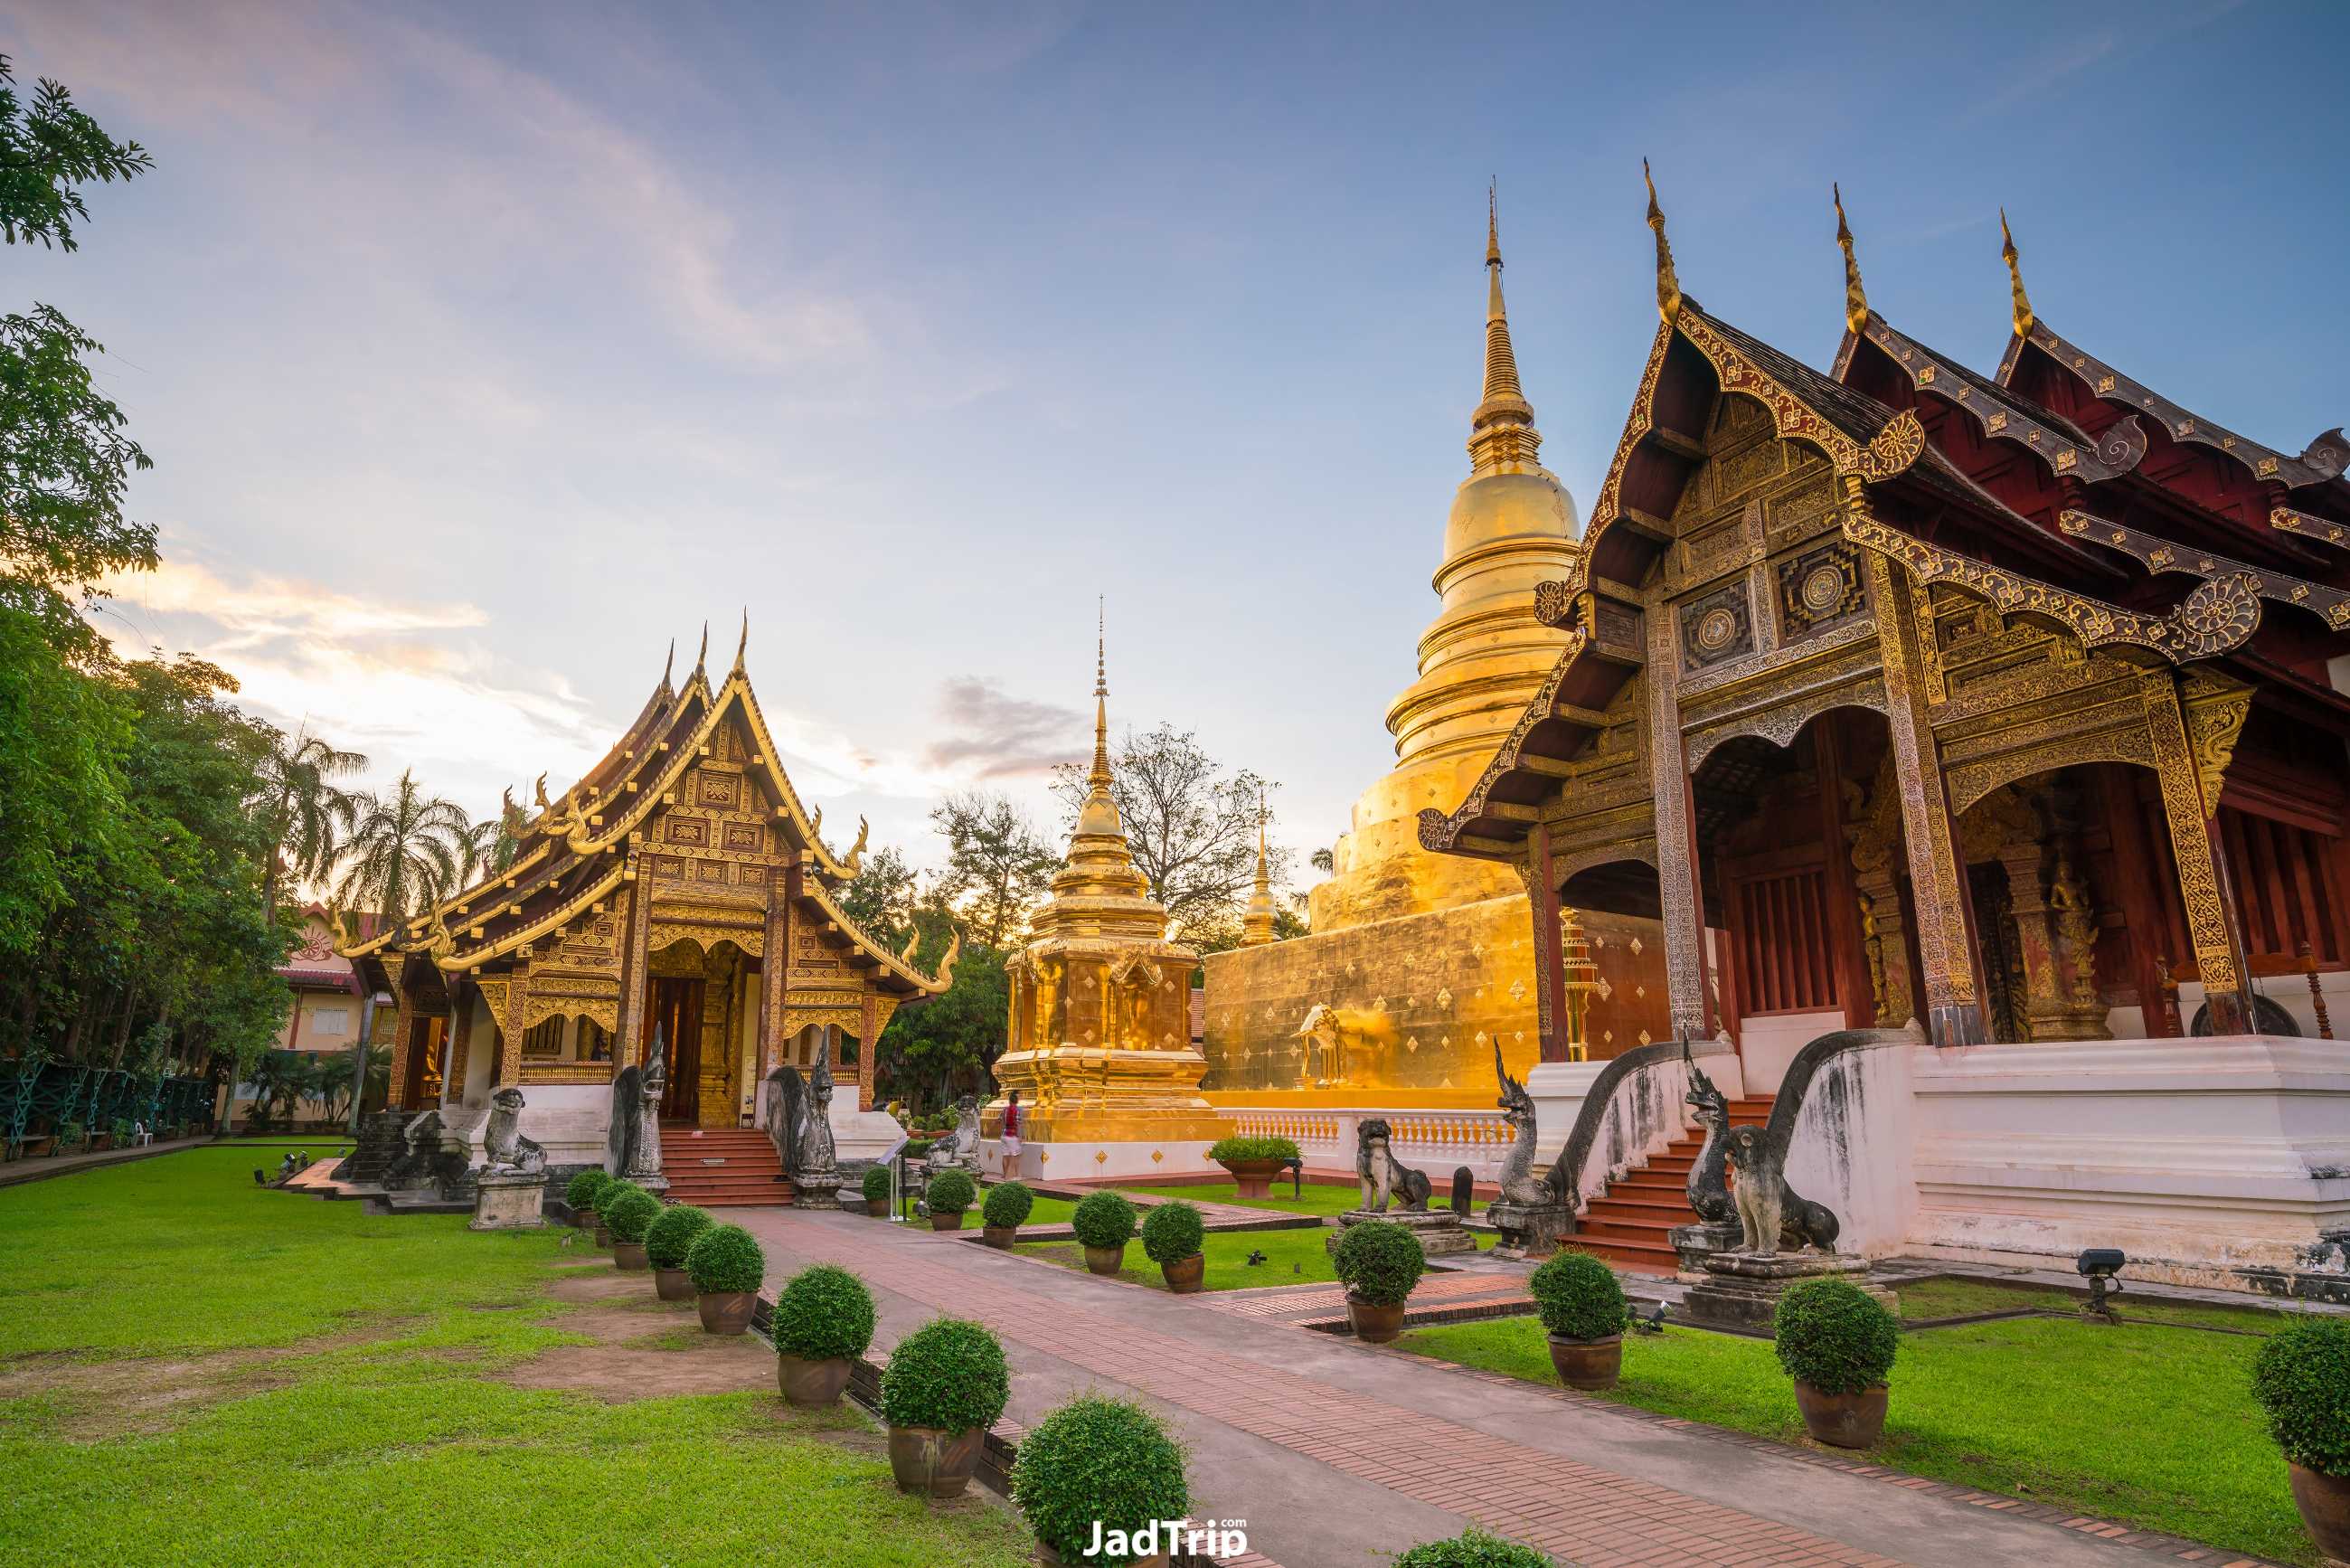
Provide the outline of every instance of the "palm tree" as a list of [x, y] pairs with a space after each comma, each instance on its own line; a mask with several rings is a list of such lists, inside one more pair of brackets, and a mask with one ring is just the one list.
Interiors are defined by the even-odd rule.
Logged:
[[459, 862], [458, 887], [470, 887], [479, 878], [508, 869], [516, 857], [524, 817], [506, 791], [499, 815], [470, 824], [458, 836], [455, 846]]
[[318, 737], [280, 738], [262, 762], [257, 774], [260, 808], [272, 828], [272, 850], [264, 880], [265, 905], [275, 909], [281, 873], [305, 882], [323, 877], [338, 858], [342, 839], [353, 827], [361, 797], [335, 783], [365, 768], [368, 759], [361, 753], [336, 750]]
[[401, 920], [416, 914], [460, 887], [461, 846], [471, 826], [463, 810], [446, 800], [426, 794], [405, 770], [389, 794], [365, 796], [344, 851], [343, 871], [334, 891], [338, 907], [348, 909], [380, 909], [388, 919]]
[[1334, 872], [1335, 860], [1333, 852], [1328, 846], [1315, 849], [1310, 857], [1310, 863], [1315, 868], [1326, 874]]

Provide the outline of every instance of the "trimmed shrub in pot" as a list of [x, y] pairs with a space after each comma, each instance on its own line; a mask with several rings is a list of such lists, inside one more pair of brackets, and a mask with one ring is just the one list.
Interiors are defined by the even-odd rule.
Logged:
[[986, 1431], [1002, 1414], [1008, 1400], [1009, 1371], [1000, 1342], [982, 1324], [941, 1317], [923, 1325], [900, 1342], [891, 1353], [882, 1376], [881, 1412], [889, 1428], [889, 1455], [899, 1490], [938, 1499], [962, 1495], [976, 1467]]
[[1071, 1219], [1076, 1237], [1084, 1249], [1087, 1269], [1098, 1276], [1115, 1276], [1123, 1267], [1124, 1249], [1136, 1232], [1136, 1210], [1128, 1199], [1115, 1192], [1102, 1191], [1091, 1194], [1079, 1202]]
[[1333, 1270], [1346, 1285], [1349, 1320], [1357, 1336], [1370, 1343], [1389, 1343], [1400, 1333], [1405, 1304], [1426, 1267], [1425, 1255], [1416, 1236], [1405, 1225], [1377, 1220], [1358, 1222], [1346, 1229], [1333, 1254]]
[[748, 1328], [764, 1269], [764, 1251], [747, 1231], [733, 1224], [712, 1224], [692, 1241], [686, 1254], [686, 1270], [697, 1293], [698, 1311], [706, 1333], [738, 1335]]
[[868, 1168], [861, 1180], [861, 1191], [867, 1202], [868, 1216], [886, 1219], [889, 1216], [890, 1174], [888, 1166], [876, 1165]]
[[1263, 1199], [1270, 1196], [1270, 1181], [1290, 1161], [1302, 1158], [1297, 1144], [1288, 1137], [1263, 1136], [1229, 1136], [1220, 1139], [1206, 1151], [1209, 1159], [1222, 1166], [1234, 1179], [1237, 1198]]
[[988, 1246], [1003, 1249], [1012, 1247], [1019, 1226], [1024, 1222], [1033, 1209], [1035, 1199], [1033, 1191], [1022, 1182], [1013, 1180], [998, 1184], [989, 1190], [983, 1205], [983, 1238]]
[[848, 1379], [853, 1363], [869, 1346], [878, 1317], [870, 1293], [858, 1275], [834, 1265], [818, 1264], [796, 1273], [777, 1294], [771, 1335], [777, 1350], [779, 1386], [788, 1403], [807, 1408], [834, 1406]]
[[2322, 1555], [2350, 1562], [2350, 1321], [2303, 1315], [2264, 1343], [2254, 1361], [2253, 1393], [2269, 1417], [2272, 1434], [2287, 1459], [2292, 1490], [2304, 1523]]
[[1527, 1282], [1548, 1335], [1551, 1358], [1562, 1382], [1571, 1387], [1596, 1392], [1615, 1386], [1619, 1375], [1627, 1304], [1614, 1272], [1601, 1260], [1585, 1253], [1563, 1251], [1538, 1268]]
[[565, 1201], [573, 1212], [575, 1225], [582, 1229], [593, 1230], [598, 1223], [597, 1210], [598, 1199], [604, 1189], [611, 1184], [612, 1179], [599, 1168], [592, 1167], [578, 1172], [569, 1179], [565, 1189]]
[[[1086, 1394], [1049, 1412], [1022, 1438], [1012, 1478], [1012, 1494], [1038, 1540], [1040, 1562], [1049, 1565], [1100, 1564], [1104, 1568], [1123, 1568], [1147, 1554], [1111, 1550], [1114, 1536], [1128, 1539], [1159, 1521], [1185, 1519], [1191, 1511], [1183, 1449], [1158, 1417], [1139, 1404]], [[1153, 1534], [1151, 1561], [1162, 1561], [1171, 1543]], [[1089, 1557], [1098, 1522], [1104, 1552]]]
[[643, 1189], [636, 1184], [622, 1179], [615, 1179], [608, 1181], [598, 1193], [597, 1205], [596, 1241], [598, 1246], [610, 1247], [613, 1241], [608, 1224], [610, 1209], [627, 1192], [643, 1193]]
[[976, 1185], [966, 1172], [955, 1168], [949, 1168], [931, 1178], [925, 1193], [934, 1231], [960, 1231], [962, 1225], [964, 1214], [977, 1199]]
[[684, 1263], [692, 1241], [715, 1222], [708, 1212], [692, 1205], [666, 1206], [646, 1232], [644, 1246], [649, 1264], [652, 1268], [659, 1300], [684, 1302], [694, 1300], [696, 1293]]
[[1184, 1199], [1172, 1199], [1153, 1207], [1141, 1223], [1140, 1236], [1146, 1254], [1160, 1266], [1168, 1289], [1176, 1293], [1193, 1293], [1202, 1290], [1204, 1267], [1203, 1245], [1204, 1227], [1199, 1209]]
[[1500, 1538], [1473, 1527], [1455, 1537], [1414, 1546], [1395, 1559], [1392, 1568], [1554, 1568], [1554, 1558], [1536, 1549]]
[[661, 1204], [649, 1193], [631, 1184], [616, 1196], [607, 1197], [599, 1217], [611, 1235], [616, 1268], [639, 1272], [647, 1268], [649, 1261], [644, 1244], [645, 1236], [660, 1214]]
[[1781, 1297], [1773, 1317], [1776, 1357], [1794, 1380], [1797, 1403], [1811, 1435], [1819, 1441], [1846, 1449], [1866, 1449], [1881, 1435], [1887, 1402], [1887, 1376], [1895, 1363], [1898, 1341], [1898, 1322], [1881, 1303], [1848, 1282], [1835, 1279], [1811, 1279], [1791, 1285]]

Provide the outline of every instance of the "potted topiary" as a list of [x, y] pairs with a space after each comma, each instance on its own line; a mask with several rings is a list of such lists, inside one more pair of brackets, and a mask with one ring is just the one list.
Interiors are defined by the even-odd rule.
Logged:
[[1898, 1323], [1881, 1303], [1846, 1280], [1813, 1279], [1793, 1284], [1780, 1298], [1773, 1318], [1776, 1356], [1793, 1378], [1797, 1403], [1811, 1436], [1822, 1442], [1848, 1449], [1870, 1447], [1881, 1434], [1889, 1394], [1885, 1380], [1897, 1359]]
[[861, 1179], [861, 1189], [869, 1217], [889, 1218], [890, 1176], [889, 1167], [882, 1165], [875, 1165], [868, 1168]]
[[599, 1168], [591, 1167], [578, 1172], [569, 1179], [565, 1189], [565, 1201], [572, 1211], [575, 1226], [592, 1231], [598, 1225], [597, 1200], [603, 1189], [610, 1184], [612, 1179]]
[[1425, 1268], [1425, 1255], [1416, 1236], [1407, 1227], [1392, 1221], [1363, 1220], [1345, 1230], [1333, 1256], [1334, 1271], [1346, 1285], [1348, 1317], [1357, 1336], [1371, 1344], [1392, 1342], [1401, 1331], [1405, 1304]]
[[882, 1376], [881, 1412], [888, 1425], [890, 1462], [899, 1490], [941, 1499], [962, 1495], [976, 1467], [986, 1431], [1002, 1414], [1008, 1398], [1009, 1372], [1000, 1343], [983, 1324], [940, 1317], [902, 1339], [890, 1354]]
[[715, 1223], [700, 1233], [688, 1247], [685, 1268], [696, 1291], [701, 1322], [706, 1333], [738, 1335], [748, 1328], [764, 1270], [764, 1254], [756, 1241], [741, 1226]]
[[598, 1193], [597, 1205], [598, 1216], [595, 1235], [596, 1245], [608, 1249], [614, 1244], [609, 1224], [610, 1211], [625, 1193], [633, 1192], [642, 1193], [643, 1189], [635, 1183], [622, 1179], [610, 1179]]
[[1503, 1539], [1472, 1527], [1457, 1536], [1414, 1546], [1395, 1559], [1391, 1568], [1554, 1568], [1554, 1558], [1539, 1550]]
[[983, 1206], [983, 1239], [988, 1246], [1006, 1251], [1014, 1244], [1018, 1228], [1027, 1218], [1034, 1207], [1034, 1193], [1022, 1182], [1013, 1180], [998, 1184], [990, 1189]]
[[659, 1300], [680, 1302], [694, 1300], [696, 1292], [686, 1268], [686, 1258], [693, 1241], [715, 1222], [707, 1211], [691, 1205], [681, 1204], [664, 1207], [645, 1234], [643, 1247], [653, 1275]]
[[2350, 1563], [2350, 1321], [2303, 1315], [2264, 1343], [2254, 1361], [2253, 1392], [2270, 1417], [2272, 1433], [2288, 1461], [2291, 1489], [2307, 1530], [2322, 1555]]
[[1076, 1238], [1083, 1245], [1087, 1270], [1099, 1276], [1116, 1276], [1123, 1267], [1124, 1249], [1136, 1231], [1136, 1210], [1128, 1199], [1115, 1192], [1098, 1191], [1082, 1199], [1071, 1217]]
[[1561, 1251], [1536, 1270], [1528, 1282], [1548, 1335], [1551, 1360], [1562, 1384], [1589, 1392], [1611, 1388], [1618, 1380], [1627, 1306], [1615, 1272], [1597, 1258], [1582, 1252]]
[[1208, 1151], [1208, 1158], [1222, 1167], [1232, 1176], [1239, 1199], [1269, 1198], [1271, 1181], [1290, 1161], [1301, 1158], [1297, 1144], [1288, 1137], [1256, 1136], [1229, 1136], [1215, 1142]]
[[827, 1407], [836, 1404], [849, 1377], [853, 1363], [870, 1345], [877, 1321], [875, 1304], [864, 1283], [856, 1274], [834, 1265], [818, 1264], [796, 1273], [778, 1294], [770, 1334], [778, 1353], [778, 1386], [788, 1403], [802, 1407]]
[[1154, 1206], [1143, 1221], [1139, 1233], [1147, 1255], [1159, 1265], [1168, 1289], [1174, 1293], [1195, 1293], [1203, 1289], [1204, 1258], [1202, 1251], [1204, 1226], [1199, 1209], [1186, 1200], [1173, 1199]]
[[961, 1168], [951, 1167], [931, 1178], [924, 1194], [934, 1231], [961, 1231], [964, 1214], [977, 1199], [977, 1189], [970, 1176]]
[[85, 1125], [78, 1120], [68, 1120], [59, 1125], [57, 1153], [68, 1154], [82, 1152], [87, 1140]]
[[[1012, 1495], [1036, 1535], [1038, 1562], [1046, 1568], [1076, 1565], [1165, 1564], [1169, 1554], [1163, 1550], [1145, 1555], [1113, 1550], [1112, 1538], [1161, 1540], [1159, 1521], [1185, 1519], [1191, 1509], [1183, 1449], [1159, 1417], [1137, 1403], [1084, 1394], [1049, 1413], [1022, 1437], [1012, 1477]], [[1104, 1549], [1088, 1554], [1098, 1539]]]
[[612, 1247], [616, 1269], [633, 1272], [648, 1269], [649, 1259], [644, 1241], [652, 1224], [659, 1219], [662, 1206], [658, 1199], [631, 1184], [618, 1195], [608, 1199], [600, 1218], [613, 1238]]

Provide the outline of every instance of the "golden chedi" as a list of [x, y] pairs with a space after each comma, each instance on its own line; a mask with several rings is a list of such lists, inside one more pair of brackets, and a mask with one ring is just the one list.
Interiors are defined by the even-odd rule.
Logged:
[[[1021, 1094], [1024, 1173], [1032, 1177], [1123, 1176], [1150, 1172], [1173, 1158], [1180, 1169], [1200, 1166], [1205, 1149], [1225, 1128], [1199, 1089], [1207, 1063], [1190, 1040], [1190, 992], [1198, 953], [1166, 939], [1168, 917], [1135, 866], [1110, 788], [1104, 672], [1097, 664], [1096, 747], [1087, 788], [1065, 864], [1053, 878], [1051, 898], [1030, 920], [1030, 941], [1006, 963], [1011, 995], [1006, 1051], [993, 1065], [998, 1087]], [[1003, 1099], [989, 1106], [982, 1125], [990, 1137], [1001, 1130]]]
[[1456, 493], [1434, 581], [1440, 609], [1418, 642], [1419, 678], [1394, 701], [1385, 719], [1396, 747], [1396, 767], [1361, 795], [1333, 853], [1334, 875], [1310, 891], [1312, 935], [1208, 957], [1205, 1010], [1209, 1092], [1222, 1108], [1367, 1105], [1490, 1108], [1495, 1098], [1494, 1046], [1521, 1077], [1539, 1053], [1533, 949], [1524, 890], [1508, 867], [1421, 850], [1417, 814], [1427, 806], [1447, 811], [1466, 794], [1559, 657], [1565, 634], [1534, 619], [1535, 585], [1568, 576], [1579, 547], [1576, 510], [1565, 486], [1535, 460], [1541, 439], [1520, 382], [1503, 298], [1498, 234], [1490, 213], [1483, 385], [1468, 443], [1472, 471]]

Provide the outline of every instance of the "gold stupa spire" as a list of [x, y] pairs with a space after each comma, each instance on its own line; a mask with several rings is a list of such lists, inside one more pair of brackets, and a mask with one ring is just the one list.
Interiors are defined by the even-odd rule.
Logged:
[[1106, 609], [1103, 602], [1097, 599], [1097, 649], [1096, 697], [1097, 701], [1097, 719], [1094, 759], [1088, 777], [1089, 792], [1108, 800], [1112, 777], [1107, 752], [1106, 686]]
[[1643, 170], [1648, 198], [1646, 220], [1655, 234], [1658, 301], [1661, 318], [1669, 325], [1676, 321], [1683, 302], [1666, 232], [1665, 219], [1659, 203], [1648, 162], [1644, 157]]
[[2015, 244], [2002, 206], [2000, 215], [2002, 237], [2002, 256], [2011, 276], [2013, 332], [2018, 337], [2027, 337], [2035, 320], [2020, 273], [2020, 253]]
[[1840, 187], [1832, 181], [1832, 196], [1837, 219], [1837, 242], [1843, 253], [1846, 276], [1846, 315], [1849, 329], [1857, 336], [1864, 329], [1870, 313], [1856, 256], [1854, 240], [1841, 202]]
[[1534, 426], [1534, 413], [1523, 392], [1509, 329], [1501, 280], [1503, 263], [1499, 244], [1495, 191], [1489, 185], [1489, 231], [1485, 263], [1489, 275], [1482, 398], [1472, 417], [1472, 433], [1467, 447], [1472, 458], [1472, 473], [1514, 472], [1534, 463], [1542, 438]]
[[1242, 947], [1263, 945], [1275, 940], [1274, 922], [1275, 911], [1270, 881], [1265, 827], [1267, 814], [1261, 791], [1259, 822], [1259, 846], [1253, 888], [1244, 918]]

